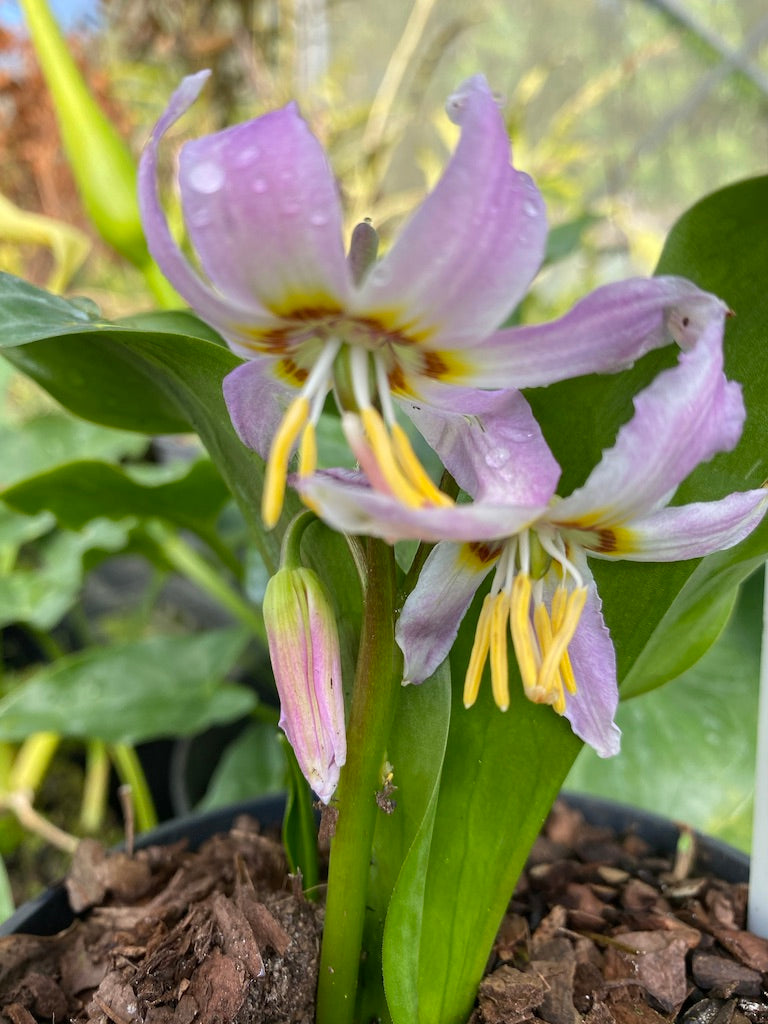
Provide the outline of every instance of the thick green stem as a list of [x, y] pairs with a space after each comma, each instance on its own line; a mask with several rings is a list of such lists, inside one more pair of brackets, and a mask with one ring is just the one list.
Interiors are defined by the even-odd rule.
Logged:
[[331, 849], [326, 910], [317, 1003], [316, 1024], [351, 1024], [354, 1018], [371, 850], [377, 811], [376, 794], [382, 783], [382, 771], [401, 678], [401, 662], [394, 638], [394, 562], [392, 549], [380, 541], [368, 540], [367, 545], [367, 565], [362, 632], [347, 737], [348, 741], [347, 760], [342, 772], [338, 792], [338, 822]]

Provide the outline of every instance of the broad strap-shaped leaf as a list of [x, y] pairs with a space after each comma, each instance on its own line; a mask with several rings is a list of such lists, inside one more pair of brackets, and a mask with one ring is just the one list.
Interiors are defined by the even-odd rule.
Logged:
[[[48, 390], [62, 404], [80, 416], [102, 424], [147, 433], [197, 432], [245, 515], [266, 565], [271, 571], [277, 562], [281, 529], [265, 535], [258, 518], [264, 469], [263, 461], [243, 445], [232, 428], [221, 390], [221, 381], [240, 361], [189, 313], [156, 314], [119, 323], [105, 321], [90, 307], [52, 296], [10, 275], [0, 275], [0, 320], [4, 325], [0, 340], [3, 355]], [[282, 522], [286, 522], [298, 507], [298, 500], [290, 494]]]
[[[392, 774], [390, 790], [386, 781], [379, 794], [379, 809], [372, 850], [370, 879], [366, 902], [368, 912], [363, 939], [364, 958], [362, 966], [358, 1012], [361, 1020], [370, 1019], [382, 1004], [382, 965], [384, 972], [384, 985], [390, 1006], [410, 1006], [415, 980], [416, 960], [401, 955], [404, 946], [417, 945], [421, 921], [418, 911], [424, 883], [427, 856], [410, 855], [414, 847], [428, 853], [451, 714], [450, 668], [446, 662], [422, 685], [405, 687], [401, 690], [387, 750], [387, 758]], [[410, 876], [402, 880], [398, 877], [404, 870]]]
[[35, 732], [48, 731], [81, 739], [100, 739], [108, 743], [134, 744], [165, 736], [190, 736], [214, 724], [229, 722], [247, 714], [257, 702], [252, 690], [225, 681], [225, 674], [234, 666], [250, 637], [243, 629], [223, 629], [194, 635], [151, 637], [138, 642], [93, 649], [59, 659], [55, 664], [36, 670], [0, 701], [0, 740], [19, 741]]

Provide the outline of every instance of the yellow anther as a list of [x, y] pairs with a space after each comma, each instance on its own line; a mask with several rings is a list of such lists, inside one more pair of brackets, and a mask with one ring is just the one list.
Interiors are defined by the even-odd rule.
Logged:
[[572, 695], [578, 692], [578, 688], [573, 670], [572, 663], [567, 649], [560, 661], [560, 672], [562, 676], [565, 689]]
[[290, 404], [274, 437], [267, 462], [262, 500], [262, 518], [267, 529], [273, 528], [278, 521], [283, 505], [286, 484], [288, 463], [295, 443], [307, 421], [310, 410], [310, 404], [307, 398], [300, 396]]
[[572, 591], [568, 597], [564, 613], [559, 628], [555, 634], [551, 646], [543, 660], [539, 676], [539, 685], [548, 691], [556, 685], [563, 658], [576, 630], [586, 599], [587, 593], [586, 588], [580, 587]]
[[414, 452], [406, 433], [399, 424], [393, 423], [390, 429], [394, 450], [398, 461], [405, 475], [417, 490], [421, 492], [425, 500], [433, 504], [448, 507], [453, 505], [452, 500], [437, 487], [427, 474]]
[[489, 648], [491, 629], [491, 622], [494, 605], [494, 599], [490, 594], [485, 597], [477, 623], [474, 641], [465, 677], [463, 700], [465, 708], [470, 708], [476, 701]]
[[299, 451], [299, 460], [298, 473], [300, 477], [307, 477], [314, 473], [317, 466], [317, 444], [315, 427], [310, 421], [305, 427], [301, 439]]
[[509, 673], [507, 655], [507, 637], [509, 626], [510, 597], [506, 592], [502, 591], [495, 596], [490, 621], [490, 662], [493, 698], [500, 710], [505, 711], [509, 708]]
[[515, 654], [517, 659], [523, 685], [527, 693], [535, 688], [539, 674], [540, 656], [530, 622], [530, 605], [532, 588], [530, 577], [525, 573], [521, 572], [516, 575], [512, 585], [510, 617], [510, 626]]
[[396, 497], [408, 507], [419, 508], [425, 503], [423, 497], [404, 476], [397, 462], [391, 439], [381, 416], [372, 406], [361, 410], [360, 415], [372, 450], [386, 482]]

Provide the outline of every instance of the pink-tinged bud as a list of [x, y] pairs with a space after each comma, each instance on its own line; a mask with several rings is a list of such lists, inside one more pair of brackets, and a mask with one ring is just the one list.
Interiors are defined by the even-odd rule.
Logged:
[[322, 582], [314, 572], [304, 567], [280, 569], [270, 580], [266, 590], [263, 609], [271, 659], [281, 703], [280, 725], [290, 742], [302, 771], [314, 792], [326, 805], [337, 787], [340, 770], [346, 759], [346, 735], [338, 633], [331, 605]]

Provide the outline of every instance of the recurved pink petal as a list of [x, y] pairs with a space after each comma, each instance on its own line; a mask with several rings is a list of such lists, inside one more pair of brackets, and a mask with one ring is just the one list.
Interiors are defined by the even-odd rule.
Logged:
[[727, 380], [722, 371], [722, 343], [723, 317], [710, 322], [693, 348], [680, 354], [678, 365], [659, 374], [651, 384], [636, 396], [634, 417], [618, 433], [615, 445], [605, 453], [583, 486], [556, 506], [551, 517], [555, 523], [591, 526], [622, 524], [632, 528], [632, 520], [646, 515], [665, 502], [683, 479], [700, 463], [709, 459], [717, 452], [731, 450], [739, 440], [745, 414], [740, 385]]
[[509, 536], [529, 525], [546, 511], [546, 506], [512, 506], [505, 503], [478, 502], [446, 506], [426, 505], [416, 508], [405, 506], [398, 498], [371, 488], [363, 475], [340, 469], [320, 471], [306, 478], [294, 478], [289, 481], [311, 508], [333, 528], [342, 532], [380, 537], [391, 543], [402, 539], [476, 541], [488, 541]]
[[[614, 646], [602, 615], [600, 598], [585, 558], [576, 553], [577, 566], [588, 589], [587, 599], [575, 634], [569, 645], [569, 653], [578, 689], [576, 694], [566, 694], [566, 709], [564, 713], [576, 735], [594, 748], [600, 757], [609, 757], [619, 753], [621, 732], [614, 722], [619, 700]], [[554, 578], [547, 580], [550, 596], [558, 581]]]
[[[627, 530], [619, 533], [619, 546], [615, 552], [594, 551], [599, 557], [658, 562], [675, 561], [701, 557], [713, 552], [730, 548], [748, 536], [763, 518], [768, 507], [768, 490], [763, 488], [744, 492], [736, 492], [718, 501], [695, 503], [662, 509], [646, 517], [634, 520]], [[582, 542], [587, 548], [589, 544], [586, 537]]]
[[248, 296], [237, 298], [217, 293], [194, 269], [174, 241], [159, 199], [157, 175], [158, 149], [162, 137], [196, 100], [210, 72], [203, 71], [185, 78], [172, 96], [164, 113], [156, 125], [140, 159], [138, 174], [138, 196], [143, 226], [150, 252], [164, 274], [179, 293], [202, 318], [214, 326], [229, 340], [247, 341], [249, 336], [243, 325], [265, 329], [278, 326], [279, 321], [258, 302], [255, 292]]
[[446, 542], [437, 544], [428, 557], [421, 571], [417, 585], [406, 600], [396, 628], [396, 640], [404, 655], [404, 683], [421, 683], [433, 673], [447, 656], [455, 639], [461, 622], [481, 582], [496, 563], [499, 555], [480, 558], [469, 545]]
[[529, 177], [510, 166], [509, 140], [501, 113], [485, 79], [479, 75], [467, 80], [448, 101], [449, 116], [462, 127], [459, 143], [437, 186], [419, 207], [391, 249], [367, 276], [357, 299], [361, 311], [399, 311], [398, 327], [424, 337], [425, 347], [472, 347], [504, 321], [525, 293], [543, 258], [546, 234], [546, 219], [542, 197]]
[[340, 202], [335, 180], [321, 145], [300, 116], [294, 102], [252, 120], [185, 143], [180, 154], [179, 180], [187, 230], [205, 271], [220, 292], [244, 304], [254, 301], [282, 317], [298, 310], [344, 308], [352, 286], [344, 249]]
[[266, 459], [269, 453], [273, 437], [291, 400], [296, 394], [295, 390], [279, 382], [270, 372], [270, 361], [264, 358], [256, 358], [237, 367], [226, 376], [222, 383], [224, 397], [233, 426], [243, 443]]
[[546, 505], [554, 494], [561, 473], [526, 399], [517, 390], [490, 391], [434, 385], [425, 394], [427, 402], [399, 402], [461, 488], [476, 500], [500, 505], [521, 506]]
[[688, 348], [707, 323], [721, 322], [726, 308], [718, 298], [702, 291], [685, 279], [674, 277], [657, 277], [648, 279], [636, 278], [603, 286], [590, 293], [561, 318], [547, 323], [503, 329], [495, 333], [470, 353], [464, 354], [464, 377], [460, 368], [452, 374], [451, 381], [487, 388], [535, 387], [586, 374], [615, 372], [629, 366], [645, 353], [674, 341]]

